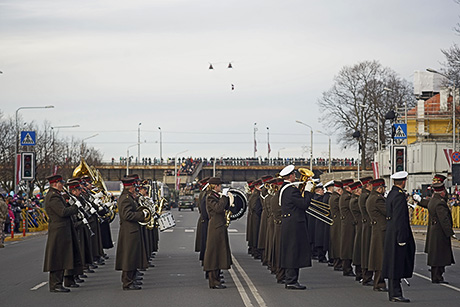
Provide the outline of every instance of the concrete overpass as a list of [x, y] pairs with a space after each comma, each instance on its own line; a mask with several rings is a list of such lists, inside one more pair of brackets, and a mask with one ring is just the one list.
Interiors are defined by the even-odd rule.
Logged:
[[[235, 165], [215, 165], [216, 176], [221, 177], [224, 182], [253, 180], [264, 175], [276, 175], [285, 165], [251, 165], [247, 166]], [[129, 165], [129, 174], [137, 173], [142, 179], [151, 179], [161, 181], [173, 185], [174, 183], [174, 165]], [[126, 165], [108, 164], [95, 166], [101, 173], [105, 181], [117, 181], [124, 177], [126, 173]], [[214, 170], [214, 166], [200, 166], [194, 174], [185, 176], [179, 176], [181, 183], [191, 182], [197, 178], [201, 179], [213, 175]], [[350, 172], [357, 171], [357, 166], [331, 166], [332, 172]], [[316, 176], [328, 172], [328, 165], [322, 166], [312, 166]], [[309, 168], [309, 165], [296, 165], [296, 168], [301, 167]]]

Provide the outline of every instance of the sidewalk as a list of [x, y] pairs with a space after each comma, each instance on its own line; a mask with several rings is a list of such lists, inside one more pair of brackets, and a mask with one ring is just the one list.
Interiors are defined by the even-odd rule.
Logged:
[[5, 238], [5, 242], [18, 241], [36, 236], [42, 235], [46, 235], [48, 231], [49, 230], [42, 230], [44, 231], [30, 232], [26, 233], [26, 236], [23, 236], [23, 233], [16, 233], [14, 234], [14, 238], [11, 238], [11, 233], [8, 233], [6, 237]]

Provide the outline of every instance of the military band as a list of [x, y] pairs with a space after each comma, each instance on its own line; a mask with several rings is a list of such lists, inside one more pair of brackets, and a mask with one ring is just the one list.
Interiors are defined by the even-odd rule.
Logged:
[[[373, 286], [373, 291], [388, 292], [390, 302], [410, 302], [402, 293], [401, 280], [412, 276], [414, 264], [415, 244], [409, 222], [409, 215], [404, 188], [408, 177], [407, 172], [399, 172], [391, 175], [394, 185], [385, 199], [385, 180], [378, 178], [366, 177], [356, 182], [352, 179], [330, 181], [324, 185], [310, 178], [301, 182], [296, 181], [296, 171], [294, 165], [288, 165], [274, 177], [267, 175], [247, 183], [248, 200], [247, 233], [248, 251], [255, 259], [259, 259], [275, 277], [275, 281], [289, 290], [306, 290], [299, 280], [300, 268], [310, 267], [313, 259], [333, 267], [333, 271], [341, 271], [343, 276], [352, 276], [364, 286]], [[45, 209], [49, 217], [49, 231], [45, 252], [44, 271], [49, 273], [49, 288], [51, 292], [70, 292], [70, 288], [75, 288], [99, 265], [104, 265], [107, 256], [102, 249], [114, 246], [103, 241], [111, 240], [110, 230], [102, 230], [101, 224], [106, 222], [107, 209], [100, 200], [101, 196], [87, 177], [73, 178], [66, 183], [59, 174], [48, 177], [50, 188], [45, 200]], [[123, 190], [118, 200], [118, 207], [120, 226], [116, 252], [115, 269], [121, 271], [122, 290], [141, 290], [143, 271], [154, 266], [151, 262], [158, 248], [158, 227], [145, 227], [153, 220], [158, 218], [159, 213], [149, 205], [150, 185], [134, 174], [122, 179]], [[199, 215], [195, 240], [195, 248], [211, 289], [226, 289], [221, 271], [231, 269], [232, 261], [228, 233], [228, 213], [233, 203], [232, 197], [222, 186], [223, 182], [217, 176], [200, 180], [200, 194], [198, 200]], [[432, 283], [447, 283], [444, 278], [445, 267], [454, 264], [451, 242], [451, 237], [455, 237], [452, 227], [452, 216], [447, 204], [444, 175], [435, 175], [431, 188], [433, 195], [429, 198], [416, 200], [429, 211], [429, 224], [425, 250], [428, 254], [427, 263], [431, 268]], [[311, 214], [312, 210], [320, 215]]]

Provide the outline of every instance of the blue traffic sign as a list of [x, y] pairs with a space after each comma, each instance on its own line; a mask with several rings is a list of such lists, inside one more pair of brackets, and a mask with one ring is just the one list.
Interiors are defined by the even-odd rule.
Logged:
[[407, 124], [397, 123], [399, 124], [394, 124], [394, 129], [395, 133], [394, 135], [394, 139], [407, 139]]
[[20, 145], [23, 146], [32, 146], [36, 145], [36, 135], [35, 131], [21, 131], [20, 141]]

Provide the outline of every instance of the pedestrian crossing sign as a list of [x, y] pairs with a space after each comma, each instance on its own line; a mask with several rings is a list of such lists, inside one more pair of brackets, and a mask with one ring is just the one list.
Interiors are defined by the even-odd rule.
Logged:
[[394, 124], [393, 129], [394, 127], [394, 139], [398, 139], [402, 140], [403, 139], [407, 139], [407, 124], [397, 123], [398, 124]]
[[22, 146], [32, 146], [36, 145], [36, 135], [35, 131], [21, 131], [20, 144]]

